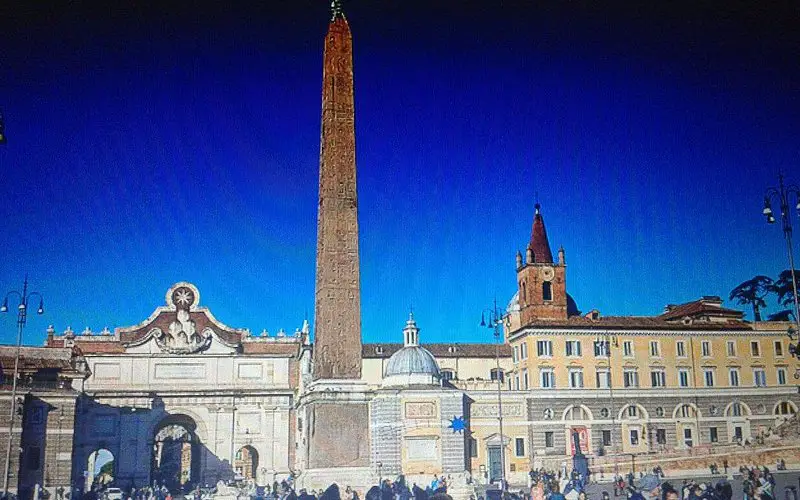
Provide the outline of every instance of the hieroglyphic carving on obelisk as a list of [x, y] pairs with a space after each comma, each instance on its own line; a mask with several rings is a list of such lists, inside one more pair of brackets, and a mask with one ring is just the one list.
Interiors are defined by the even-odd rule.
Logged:
[[317, 250], [315, 309], [315, 332], [313, 374], [314, 379], [359, 379], [361, 373], [360, 285], [355, 150], [352, 39], [348, 23], [335, 1], [332, 17], [325, 40], [323, 77]]

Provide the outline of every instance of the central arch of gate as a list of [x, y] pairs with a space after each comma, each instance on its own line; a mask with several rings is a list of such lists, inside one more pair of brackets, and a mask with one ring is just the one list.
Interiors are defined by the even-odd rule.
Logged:
[[198, 482], [200, 475], [200, 444], [196, 434], [197, 423], [191, 417], [181, 414], [167, 416], [160, 422], [153, 439], [151, 462], [151, 478], [157, 486], [165, 486], [171, 491], [187, 491], [192, 489]]

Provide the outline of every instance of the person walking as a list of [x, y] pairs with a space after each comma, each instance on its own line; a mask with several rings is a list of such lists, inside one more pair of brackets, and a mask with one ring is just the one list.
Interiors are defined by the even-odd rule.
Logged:
[[531, 489], [531, 500], [545, 500], [544, 485], [542, 481], [536, 481]]

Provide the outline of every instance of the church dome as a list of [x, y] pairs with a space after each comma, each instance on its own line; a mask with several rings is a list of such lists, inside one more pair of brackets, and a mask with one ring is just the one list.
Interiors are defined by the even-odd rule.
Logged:
[[441, 376], [438, 364], [433, 355], [426, 349], [418, 345], [419, 339], [419, 331], [411, 314], [403, 331], [405, 339], [404, 347], [392, 355], [388, 361], [385, 370], [383, 382], [383, 386], [435, 385], [440, 385]]
[[437, 362], [431, 353], [426, 349], [420, 346], [408, 346], [401, 349], [392, 355], [387, 364], [385, 372], [385, 376], [412, 374], [422, 374], [440, 377], [440, 372]]

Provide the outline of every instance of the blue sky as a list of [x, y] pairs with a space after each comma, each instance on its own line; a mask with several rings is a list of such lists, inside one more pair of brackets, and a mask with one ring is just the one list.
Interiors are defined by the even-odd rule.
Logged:
[[[777, 182], [778, 169], [799, 183], [797, 132], [800, 115], [798, 12], [787, 3], [766, 10], [733, 2], [723, 9], [685, 4], [660, 7], [545, 2], [533, 7], [514, 2], [441, 2], [432, 8], [420, 2], [351, 2], [344, 4], [354, 37], [357, 154], [361, 241], [362, 328], [365, 341], [398, 341], [411, 303], [425, 341], [490, 341], [489, 332], [478, 327], [482, 308], [508, 300], [515, 291], [514, 253], [527, 244], [537, 192], [553, 248], [566, 247], [568, 290], [583, 311], [596, 307], [604, 314], [658, 314], [665, 304], [728, 293], [736, 284], [756, 274], [776, 275], [788, 266], [781, 232], [760, 217], [764, 190]], [[86, 4], [50, 8], [11, 2], [1, 12], [8, 45], [0, 56], [0, 108], [4, 112], [8, 144], [0, 149], [0, 291], [19, 288], [25, 273], [45, 298], [47, 315], [30, 319], [25, 341], [41, 343], [46, 326], [101, 329], [138, 323], [159, 306], [169, 285], [185, 279], [199, 286], [202, 301], [224, 323], [257, 331], [295, 330], [313, 310], [322, 43], [327, 23], [327, 1], [300, 0], [272, 5], [202, 6], [190, 11], [143, 1], [114, 7]], [[0, 315], [0, 341], [14, 342], [14, 317]]]

